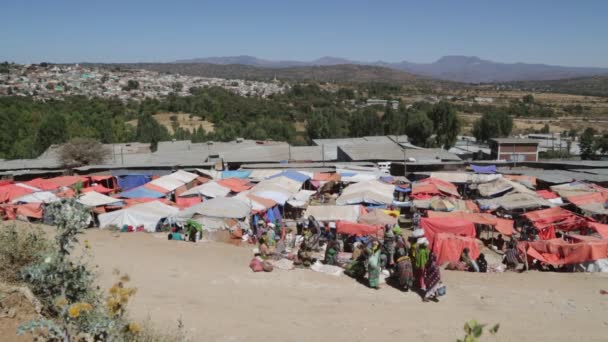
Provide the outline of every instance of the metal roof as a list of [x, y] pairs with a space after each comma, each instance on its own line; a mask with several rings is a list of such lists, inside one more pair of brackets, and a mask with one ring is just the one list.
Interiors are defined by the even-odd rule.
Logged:
[[539, 140], [530, 139], [514, 138], [494, 138], [490, 140], [493, 141], [499, 144], [539, 144]]

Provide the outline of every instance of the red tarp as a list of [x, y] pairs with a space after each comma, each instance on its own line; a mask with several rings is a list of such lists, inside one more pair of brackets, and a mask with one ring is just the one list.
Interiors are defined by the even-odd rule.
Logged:
[[415, 199], [428, 199], [434, 196], [442, 195], [442, 194], [456, 197], [460, 198], [461, 196], [458, 192], [457, 188], [454, 184], [435, 178], [428, 178], [423, 180], [412, 185], [412, 197]]
[[113, 178], [113, 176], [109, 175], [103, 175], [101, 176], [89, 176], [89, 177], [93, 182], [97, 182], [102, 181]]
[[518, 242], [518, 249], [539, 261], [554, 265], [576, 264], [608, 258], [608, 240], [590, 241], [586, 241], [578, 243], [568, 243], [560, 239], [552, 239], [554, 240], [527, 242], [529, 241]]
[[4, 216], [6, 220], [12, 220], [16, 219], [18, 215], [20, 215], [31, 218], [41, 219], [43, 216], [43, 212], [42, 208], [41, 203], [26, 203], [28, 204], [12, 205], [4, 205], [0, 207], [0, 210], [4, 211]]
[[94, 191], [103, 194], [108, 194], [112, 192], [113, 190], [114, 189], [109, 189], [101, 185], [97, 185], [95, 186], [89, 187], [82, 189], [83, 194], [84, 193]]
[[245, 179], [233, 178], [228, 178], [226, 179], [222, 179], [217, 181], [218, 184], [225, 187], [230, 189], [232, 192], [236, 192], [236, 193], [248, 190], [252, 188], [253, 186], [249, 181]]
[[0, 186], [3, 186], [8, 185], [13, 183], [13, 181], [9, 180], [0, 180]]
[[432, 250], [436, 257], [439, 264], [443, 264], [449, 262], [459, 262], [461, 254], [464, 248], [469, 248], [470, 252], [469, 254], [472, 259], [475, 259], [479, 256], [480, 252], [475, 238], [459, 236], [454, 234], [446, 233], [438, 233], [435, 237], [434, 242], [432, 246]]
[[69, 188], [68, 189], [60, 192], [55, 195], [59, 197], [62, 198], [72, 198], [76, 195], [75, 191]]
[[549, 200], [550, 199], [555, 199], [560, 197], [559, 195], [551, 191], [547, 190], [539, 190], [535, 192], [538, 194], [537, 195], [542, 198], [545, 199]]
[[13, 184], [8, 184], [10, 185], [0, 186], [0, 203], [10, 202], [14, 199], [34, 192], [33, 190]]
[[608, 239], [608, 225], [606, 224], [602, 224], [594, 222], [589, 222], [587, 223], [589, 227], [597, 231], [597, 233], [605, 239]]
[[421, 218], [420, 225], [425, 231], [425, 235], [429, 241], [430, 245], [432, 245], [436, 234], [441, 233], [451, 233], [456, 235], [474, 237], [476, 236], [475, 227], [473, 223], [469, 221], [453, 217], [442, 217], [426, 218]]
[[193, 197], [176, 197], [176, 201], [174, 202], [178, 205], [177, 206], [183, 209], [188, 208], [194, 205], [202, 202], [202, 200], [199, 196], [195, 196]]
[[429, 218], [456, 218], [462, 220], [469, 221], [473, 223], [478, 224], [491, 225], [498, 231], [502, 234], [509, 236], [513, 235], [514, 229], [513, 231], [514, 221], [506, 219], [498, 218], [490, 214], [478, 213], [454, 212], [444, 212], [428, 211], [427, 214]]
[[523, 216], [532, 222], [535, 228], [539, 230], [552, 226], [553, 226], [557, 229], [566, 231], [579, 229], [586, 225], [586, 220], [570, 211], [559, 207], [555, 207], [551, 208], [539, 210], [526, 213]]
[[26, 185], [37, 188], [41, 190], [48, 191], [56, 190], [59, 186], [50, 180], [41, 178], [37, 178], [23, 183], [26, 184]]
[[383, 227], [345, 221], [337, 221], [336, 224], [337, 233], [340, 234], [354, 235], [359, 236], [378, 235], [378, 231]]
[[590, 193], [579, 195], [567, 197], [566, 200], [578, 206], [594, 203], [604, 203], [608, 202], [608, 193], [604, 192], [597, 192], [593, 193]]
[[166, 189], [151, 183], [147, 183], [142, 186], [145, 188], [154, 191], [164, 194], [166, 194], [170, 192], [170, 191]]
[[89, 182], [88, 178], [79, 176], [59, 176], [61, 177], [57, 177], [49, 179], [47, 180], [57, 185], [57, 188], [62, 187], [68, 187], [74, 185], [78, 183], [82, 183], [83, 186], [87, 186]]

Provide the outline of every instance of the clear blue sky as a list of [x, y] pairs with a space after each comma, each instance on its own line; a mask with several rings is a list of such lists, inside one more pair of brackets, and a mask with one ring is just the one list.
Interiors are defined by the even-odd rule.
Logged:
[[0, 59], [18, 62], [136, 62], [162, 62], [188, 58], [247, 54], [269, 59], [311, 60], [323, 56], [335, 56], [367, 61], [383, 60], [394, 61], [431, 62], [444, 55], [471, 55], [502, 62], [517, 62], [542, 63], [575, 66], [608, 66], [608, 0], [569, 1], [521, 0], [369, 1], [265, 0], [220, 1], [90, 0], [0, 0]]

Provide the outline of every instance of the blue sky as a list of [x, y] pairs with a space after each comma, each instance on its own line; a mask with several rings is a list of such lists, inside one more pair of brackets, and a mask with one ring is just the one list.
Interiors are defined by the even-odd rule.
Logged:
[[247, 54], [269, 59], [311, 60], [323, 56], [335, 56], [367, 61], [392, 61], [431, 62], [445, 55], [469, 55], [502, 62], [542, 63], [575, 66], [608, 66], [608, 1], [598, 0], [576, 1], [465, 0], [425, 1], [342, 1], [292, 0], [274, 1], [252, 0], [193, 1], [85, 0], [0, 0], [0, 59], [18, 62], [136, 62], [162, 62], [188, 58]]

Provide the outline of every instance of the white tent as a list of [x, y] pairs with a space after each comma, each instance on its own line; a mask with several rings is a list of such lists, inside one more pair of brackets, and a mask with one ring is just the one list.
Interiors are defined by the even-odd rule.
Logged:
[[212, 179], [221, 179], [221, 173], [220, 171], [212, 170], [200, 169], [196, 169], [197, 172]]
[[85, 193], [80, 196], [77, 201], [82, 204], [88, 207], [94, 207], [108, 205], [121, 202], [121, 200], [104, 195], [94, 191], [89, 192]]
[[377, 204], [392, 204], [394, 196], [395, 189], [394, 185], [384, 183], [376, 180], [372, 180], [351, 185], [345, 188], [340, 196], [336, 201], [336, 205], [344, 205], [364, 203]]
[[251, 212], [251, 205], [246, 203], [240, 199], [234, 198], [215, 198], [195, 205], [180, 212], [175, 216], [179, 219], [187, 219], [197, 215], [214, 218], [229, 218], [240, 219], [248, 217]]
[[202, 195], [206, 197], [214, 198], [221, 197], [225, 197], [231, 192], [230, 188], [225, 187], [221, 185], [214, 181], [210, 181], [210, 182], [200, 185], [186, 191], [179, 196], [181, 197], [195, 195]]
[[164, 218], [173, 216], [180, 212], [178, 208], [164, 204], [159, 201], [151, 202], [140, 204], [124, 209], [101, 214], [98, 216], [100, 224], [100, 228], [105, 228], [111, 225], [115, 225], [121, 227], [126, 224], [136, 227], [142, 225], [147, 232], [154, 232], [159, 221]]
[[251, 206], [253, 211], [264, 211], [270, 208], [275, 205], [277, 205], [275, 201], [263, 198], [256, 200], [257, 197], [254, 195], [250, 196], [250, 191], [247, 190], [239, 193], [232, 198], [238, 199]]
[[353, 222], [357, 222], [360, 215], [361, 210], [359, 205], [348, 205], [344, 206], [308, 206], [304, 214], [304, 217], [313, 216], [316, 220], [321, 221], [331, 221], [344, 220]]
[[293, 207], [296, 208], [306, 208], [310, 199], [311, 196], [316, 193], [316, 191], [306, 190], [300, 190], [299, 192], [290, 198], [287, 202], [289, 204]]
[[177, 171], [167, 176], [168, 177], [173, 178], [180, 181], [184, 183], [184, 184], [189, 183], [198, 178], [198, 175], [186, 171], [180, 170]]
[[12, 203], [51, 203], [60, 200], [55, 194], [49, 191], [40, 191], [36, 192], [22, 196], [13, 200]]
[[152, 184], [167, 190], [170, 192], [185, 184], [179, 180], [168, 176], [165, 176], [161, 177], [151, 181], [150, 184]]

